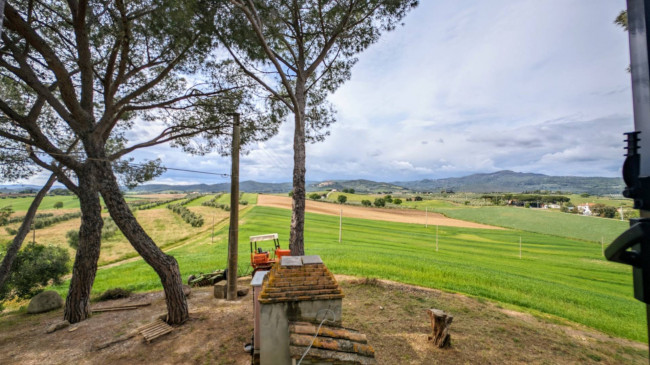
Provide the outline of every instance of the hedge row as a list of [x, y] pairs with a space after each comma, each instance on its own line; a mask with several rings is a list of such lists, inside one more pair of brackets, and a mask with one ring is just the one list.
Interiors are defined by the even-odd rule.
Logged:
[[186, 222], [194, 227], [199, 227], [204, 224], [204, 220], [202, 216], [198, 214], [194, 213], [184, 206], [180, 204], [171, 204], [166, 207], [171, 210], [175, 213], [181, 216]]
[[129, 206], [132, 211], [141, 210], [146, 210], [154, 208], [160, 206], [169, 204], [182, 199], [174, 198], [173, 199], [163, 200], [159, 200], [151, 202], [139, 202], [129, 203]]
[[[25, 216], [17, 216], [19, 217], [14, 217], [7, 220], [6, 224], [20, 223], [21, 222], [25, 219]], [[52, 213], [37, 213], [35, 217], [35, 219], [41, 219], [51, 217], [55, 215]], [[1, 227], [4, 224], [0, 224]]]

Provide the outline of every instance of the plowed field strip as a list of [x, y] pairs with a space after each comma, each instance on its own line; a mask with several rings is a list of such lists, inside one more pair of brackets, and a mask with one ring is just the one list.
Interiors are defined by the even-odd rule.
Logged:
[[[503, 228], [448, 218], [441, 214], [429, 212], [427, 218], [427, 213], [421, 210], [409, 209], [392, 209], [370, 208], [347, 205], [340, 205], [329, 203], [306, 200], [306, 211], [313, 213], [331, 215], [339, 215], [341, 207], [343, 209], [342, 213], [344, 217], [407, 223], [422, 224], [470, 228], [493, 229], [503, 229]], [[259, 194], [257, 205], [288, 209], [292, 209], [292, 202], [290, 197]]]

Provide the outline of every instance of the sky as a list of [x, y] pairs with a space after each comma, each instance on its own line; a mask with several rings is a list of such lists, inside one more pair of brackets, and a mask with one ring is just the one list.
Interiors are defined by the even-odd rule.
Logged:
[[[379, 41], [359, 55], [350, 80], [328, 98], [338, 113], [325, 141], [307, 146], [307, 180], [364, 179], [389, 182], [454, 177], [505, 170], [559, 175], [620, 177], [624, 150], [623, 133], [634, 130], [633, 123], [627, 34], [612, 21], [625, 6], [625, 0], [468, 0], [442, 1], [422, 0], [395, 31], [384, 34]], [[289, 117], [276, 136], [266, 142], [248, 146], [248, 154], [241, 158], [240, 179], [273, 182], [291, 182], [293, 165], [293, 123]], [[231, 160], [214, 153], [197, 158], [167, 146], [159, 146], [135, 153], [136, 160], [161, 158], [165, 166], [229, 174]], [[152, 182], [178, 184], [227, 182], [228, 178], [170, 170]], [[134, 136], [144, 132], [135, 130]]]

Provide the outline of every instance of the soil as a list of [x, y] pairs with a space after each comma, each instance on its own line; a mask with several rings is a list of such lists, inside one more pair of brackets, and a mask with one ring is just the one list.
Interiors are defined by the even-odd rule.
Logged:
[[[343, 325], [364, 332], [375, 349], [378, 364], [572, 364], [580, 363], [619, 364], [647, 364], [648, 354], [646, 344], [611, 337], [587, 328], [571, 324], [557, 324], [558, 319], [539, 318], [475, 298], [381, 280], [336, 276], [346, 296], [343, 300]], [[250, 364], [250, 357], [243, 349], [244, 343], [250, 342], [253, 328], [251, 293], [235, 302], [214, 299], [211, 288], [193, 288], [188, 300], [191, 319], [183, 325], [175, 327], [173, 332], [148, 344], [138, 335], [100, 350], [93, 350], [93, 345], [117, 339], [152, 321], [165, 311], [163, 294], [159, 292], [136, 294], [129, 298], [92, 304], [101, 307], [125, 304], [152, 302], [150, 306], [134, 310], [97, 313], [87, 320], [50, 334], [44, 334], [48, 326], [62, 318], [62, 310], [30, 316], [22, 312], [0, 316], [0, 364], [124, 364], [145, 363], [168, 364]], [[432, 331], [425, 309], [439, 308], [455, 316], [450, 330], [452, 345], [449, 349], [436, 349], [426, 338]], [[240, 286], [248, 286], [250, 278], [240, 280]]]
[[[503, 229], [503, 228], [448, 218], [441, 214], [412, 209], [393, 209], [364, 207], [347, 205], [343, 205], [307, 200], [306, 203], [306, 212], [339, 216], [342, 208], [342, 215], [346, 217], [406, 223], [422, 224], [470, 228], [497, 229]], [[288, 209], [292, 209], [292, 199], [289, 197], [259, 194], [257, 205]]]

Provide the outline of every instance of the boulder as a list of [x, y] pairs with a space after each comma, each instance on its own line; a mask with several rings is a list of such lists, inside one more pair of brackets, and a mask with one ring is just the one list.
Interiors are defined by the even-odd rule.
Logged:
[[29, 304], [27, 309], [27, 313], [32, 314], [47, 312], [53, 310], [57, 309], [62, 307], [64, 303], [62, 298], [57, 292], [53, 291], [44, 291], [32, 298]]

